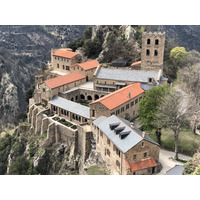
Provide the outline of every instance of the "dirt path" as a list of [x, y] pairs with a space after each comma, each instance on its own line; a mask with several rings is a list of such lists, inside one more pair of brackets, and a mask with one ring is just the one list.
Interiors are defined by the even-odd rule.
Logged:
[[[163, 169], [156, 175], [165, 175], [168, 170], [172, 168], [176, 165], [183, 165], [183, 163], [181, 162], [176, 161], [172, 159], [174, 157], [175, 153], [173, 152], [161, 149], [160, 151], [159, 160], [162, 165]], [[179, 154], [179, 159], [186, 160], [190, 159], [191, 157], [181, 154]]]

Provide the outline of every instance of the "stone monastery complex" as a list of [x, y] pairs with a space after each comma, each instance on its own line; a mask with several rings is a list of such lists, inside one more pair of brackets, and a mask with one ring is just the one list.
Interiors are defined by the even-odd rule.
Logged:
[[129, 175], [148, 174], [153, 174], [157, 172], [158, 168], [160, 146], [149, 137], [147, 133], [140, 130], [134, 125], [133, 120], [138, 117], [138, 104], [144, 97], [146, 91], [153, 87], [160, 85], [167, 84], [167, 78], [163, 77], [163, 62], [165, 38], [165, 33], [151, 33], [144, 32], [142, 40], [142, 46], [141, 61], [134, 63], [127, 69], [120, 67], [104, 68], [100, 63], [95, 60], [90, 60], [80, 63], [80, 56], [69, 48], [63, 49], [51, 49], [51, 61], [43, 74], [35, 75], [35, 93], [33, 98], [29, 102], [29, 108], [28, 119], [35, 134], [41, 134], [47, 131], [47, 137], [50, 143], [67, 142], [69, 141], [74, 143], [74, 152], [79, 152], [82, 158], [83, 163], [87, 161], [92, 151], [99, 153], [111, 174]]

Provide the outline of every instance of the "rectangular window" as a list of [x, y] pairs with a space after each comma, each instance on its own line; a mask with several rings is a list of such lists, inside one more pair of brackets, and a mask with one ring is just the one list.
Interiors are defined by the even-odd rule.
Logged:
[[136, 160], [136, 155], [133, 155], [133, 160]]
[[59, 68], [59, 64], [57, 64], [57, 68]]
[[95, 110], [92, 110], [92, 117], [95, 117]]
[[45, 88], [43, 88], [43, 92], [45, 92]]
[[126, 105], [126, 110], [129, 109], [129, 104]]
[[134, 104], [134, 102], [131, 102], [131, 108]]
[[103, 134], [100, 130], [100, 136], [103, 137]]
[[110, 141], [107, 137], [107, 143], [110, 147]]
[[148, 157], [147, 156], [147, 152], [144, 153], [144, 158]]
[[142, 147], [144, 147], [144, 142], [142, 142]]
[[135, 102], [136, 105], [138, 103], [138, 99], [136, 99]]
[[124, 107], [121, 108], [121, 113], [124, 112]]
[[108, 148], [107, 150], [107, 154], [110, 158], [110, 152]]

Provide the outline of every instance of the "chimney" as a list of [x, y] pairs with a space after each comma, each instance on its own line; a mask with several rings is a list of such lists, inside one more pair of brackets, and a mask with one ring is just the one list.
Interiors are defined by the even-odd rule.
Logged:
[[129, 91], [128, 93], [128, 97], [130, 100], [131, 96], [131, 93]]
[[145, 138], [146, 136], [146, 131], [143, 131], [142, 133], [142, 137]]

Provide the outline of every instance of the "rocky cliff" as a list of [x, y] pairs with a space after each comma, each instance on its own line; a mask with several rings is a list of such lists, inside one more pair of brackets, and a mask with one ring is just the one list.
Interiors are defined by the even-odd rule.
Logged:
[[18, 114], [26, 112], [25, 92], [34, 82], [34, 73], [40, 68], [44, 66], [46, 62], [50, 60], [50, 54], [51, 48], [57, 48], [64, 47], [70, 41], [82, 36], [82, 32], [88, 26], [0, 26], [0, 95], [0, 131], [2, 126], [3, 125], [7, 125], [9, 123], [15, 124], [18, 120]]

